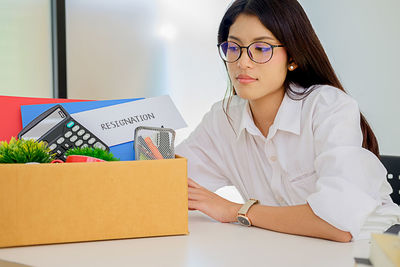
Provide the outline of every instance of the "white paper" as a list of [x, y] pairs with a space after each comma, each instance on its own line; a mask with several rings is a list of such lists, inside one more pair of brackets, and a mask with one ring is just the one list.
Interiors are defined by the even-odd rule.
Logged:
[[119, 104], [97, 109], [71, 114], [71, 116], [85, 127], [109, 146], [113, 146], [134, 140], [134, 130], [139, 126], [145, 126], [171, 128], [175, 130], [186, 127], [187, 125], [169, 96], [166, 95], [157, 97], [140, 100]]

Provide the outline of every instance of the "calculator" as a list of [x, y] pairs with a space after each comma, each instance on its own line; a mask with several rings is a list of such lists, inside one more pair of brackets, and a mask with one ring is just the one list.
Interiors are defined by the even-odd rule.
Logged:
[[72, 118], [68, 112], [60, 105], [56, 105], [42, 113], [25, 127], [22, 130], [18, 135], [18, 139], [33, 139], [39, 141], [43, 141], [47, 142], [49, 149], [50, 147], [51, 153], [55, 153], [55, 158], [65, 161], [66, 159], [65, 152], [69, 149], [77, 147], [93, 147], [109, 151], [109, 147], [102, 141], [81, 124]]

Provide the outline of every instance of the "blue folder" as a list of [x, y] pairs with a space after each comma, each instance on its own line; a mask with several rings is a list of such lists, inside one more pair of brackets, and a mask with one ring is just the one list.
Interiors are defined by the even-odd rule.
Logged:
[[[131, 99], [103, 100], [99, 101], [70, 102], [68, 103], [59, 103], [68, 113], [72, 114], [89, 110], [95, 109], [128, 102], [144, 99], [145, 98], [133, 98]], [[58, 104], [56, 102], [51, 104], [27, 105], [22, 105], [21, 108], [22, 124], [24, 128], [30, 122], [42, 113], [52, 107]], [[110, 152], [117, 158], [123, 161], [134, 160], [134, 150], [133, 141], [113, 146], [110, 147]]]

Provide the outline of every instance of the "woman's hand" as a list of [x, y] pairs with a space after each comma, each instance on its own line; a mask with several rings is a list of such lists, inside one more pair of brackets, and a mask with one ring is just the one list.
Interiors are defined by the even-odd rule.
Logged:
[[[292, 206], [264, 206], [259, 204], [253, 206], [249, 211], [247, 215], [250, 219], [253, 225], [262, 228], [285, 233], [307, 236], [315, 237], [342, 242], [349, 242], [352, 238], [351, 234], [336, 228], [320, 218], [316, 215], [308, 204]], [[238, 211], [242, 205], [227, 200], [208, 190], [196, 183], [192, 179], [188, 178], [188, 191], [189, 195], [188, 200], [190, 210], [198, 210], [218, 221], [223, 222], [235, 222]]]
[[227, 200], [208, 190], [196, 183], [192, 179], [188, 178], [188, 198], [189, 210], [198, 210], [202, 212], [216, 220], [220, 222], [236, 222], [237, 213], [241, 206], [242, 205]]

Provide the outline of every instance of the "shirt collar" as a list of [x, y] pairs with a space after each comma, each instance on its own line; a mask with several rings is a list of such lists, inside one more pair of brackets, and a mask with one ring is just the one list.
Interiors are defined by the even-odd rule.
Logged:
[[262, 135], [261, 133], [254, 123], [249, 103], [246, 99], [246, 101], [242, 111], [239, 126], [236, 132], [237, 132], [237, 137], [239, 138], [243, 131], [246, 129], [250, 134], [255, 135]]
[[298, 135], [300, 134], [301, 118], [302, 107], [303, 101], [301, 100], [295, 100], [289, 97], [286, 93], [279, 109], [275, 119], [274, 124], [277, 129], [288, 132]]
[[[275, 135], [277, 130], [289, 132], [298, 135], [300, 134], [301, 113], [303, 100], [293, 100], [285, 93], [284, 97], [276, 115], [274, 122], [271, 126], [268, 134], [267, 139], [271, 138]], [[241, 114], [240, 121], [236, 130], [237, 134], [237, 138], [239, 138], [245, 128], [251, 135], [262, 135], [258, 128], [256, 126], [253, 119], [250, 107], [248, 101], [246, 101]]]

